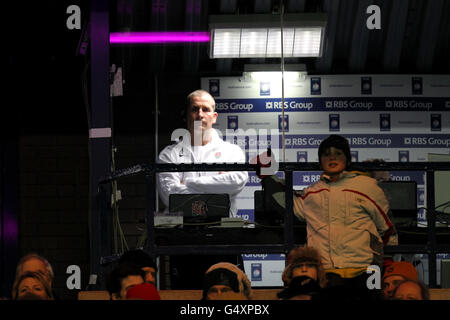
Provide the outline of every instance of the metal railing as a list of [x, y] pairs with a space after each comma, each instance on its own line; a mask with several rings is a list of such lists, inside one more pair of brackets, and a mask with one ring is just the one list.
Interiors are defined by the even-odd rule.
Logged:
[[[293, 173], [297, 171], [322, 171], [317, 163], [278, 163], [278, 172], [283, 171], [286, 184], [286, 207], [284, 219], [284, 240], [282, 244], [268, 244], [264, 245], [244, 243], [240, 245], [216, 245], [210, 244], [191, 246], [156, 246], [155, 241], [154, 219], [155, 205], [154, 193], [156, 174], [162, 172], [209, 171], [246, 171], [255, 172], [256, 166], [249, 164], [158, 164], [140, 164], [124, 169], [116, 171], [100, 180], [101, 185], [126, 176], [144, 174], [147, 182], [147, 201], [146, 226], [147, 238], [145, 250], [154, 257], [161, 255], [194, 254], [235, 254], [258, 253], [288, 253], [295, 245], [294, 240], [293, 215]], [[385, 247], [385, 253], [423, 253], [428, 255], [429, 277], [428, 285], [432, 288], [437, 286], [436, 272], [437, 268], [436, 257], [438, 253], [450, 253], [450, 244], [438, 245], [436, 241], [436, 223], [434, 191], [434, 171], [450, 171], [450, 162], [413, 162], [405, 163], [401, 162], [369, 163], [368, 162], [352, 164], [359, 169], [367, 171], [424, 171], [426, 175], [426, 189], [427, 209], [426, 213], [427, 225], [427, 243], [423, 245], [402, 245]]]

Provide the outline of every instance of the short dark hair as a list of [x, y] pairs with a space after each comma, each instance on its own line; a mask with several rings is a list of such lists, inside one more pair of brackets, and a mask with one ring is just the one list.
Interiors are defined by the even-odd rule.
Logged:
[[106, 282], [106, 289], [111, 295], [120, 293], [122, 286], [122, 280], [127, 277], [131, 275], [141, 276], [144, 281], [145, 279], [145, 274], [143, 270], [136, 265], [131, 263], [121, 263], [114, 268], [109, 275]]
[[346, 157], [347, 162], [346, 169], [350, 166], [351, 160], [351, 156], [349, 143], [347, 139], [341, 136], [337, 135], [331, 135], [324, 140], [323, 140], [319, 146], [318, 153], [319, 161], [319, 165], [321, 161], [321, 157], [329, 148], [333, 147], [335, 148], [343, 151]]
[[123, 253], [118, 262], [121, 263], [132, 263], [139, 267], [139, 268], [148, 267], [154, 268], [157, 272], [157, 268], [156, 264], [151, 256], [144, 251], [139, 249], [134, 249], [136, 250], [130, 250]]

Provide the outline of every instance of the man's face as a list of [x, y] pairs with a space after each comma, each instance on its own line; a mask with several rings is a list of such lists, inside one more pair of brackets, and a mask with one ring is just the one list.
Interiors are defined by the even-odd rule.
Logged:
[[393, 298], [393, 299], [400, 300], [423, 300], [421, 292], [421, 288], [415, 283], [411, 282], [406, 282], [400, 285], [399, 285], [397, 289]]
[[145, 282], [151, 283], [155, 285], [156, 275], [156, 270], [152, 267], [144, 267], [140, 268], [145, 272]]
[[399, 275], [394, 275], [386, 277], [383, 281], [383, 292], [385, 299], [392, 299], [394, 290], [401, 281], [405, 280], [405, 278]]
[[192, 97], [190, 105], [187, 109], [187, 125], [188, 129], [192, 135], [194, 131], [194, 121], [201, 121], [201, 130], [202, 134], [207, 130], [212, 128], [214, 123], [215, 125], [218, 114], [214, 110], [214, 100], [210, 95], [204, 94], [204, 95]]
[[347, 162], [347, 159], [343, 151], [334, 147], [330, 147], [330, 148], [326, 150], [321, 156], [320, 162], [325, 174], [327, 174], [331, 176], [335, 176], [339, 174], [345, 170]]
[[309, 263], [301, 263], [293, 269], [292, 274], [292, 278], [299, 276], [307, 276], [311, 278], [312, 279], [317, 281], [318, 274], [317, 273], [317, 268], [315, 264]]
[[141, 276], [137, 275], [130, 275], [125, 278], [122, 279], [121, 284], [121, 290], [119, 293], [119, 295], [115, 294], [112, 295], [114, 301], [115, 300], [126, 299], [126, 295], [128, 290], [136, 285], [144, 283], [144, 279]]
[[224, 293], [228, 293], [233, 291], [229, 286], [221, 285], [212, 285], [214, 286], [210, 287], [207, 293], [207, 300], [213, 300], [217, 299], [217, 297]]

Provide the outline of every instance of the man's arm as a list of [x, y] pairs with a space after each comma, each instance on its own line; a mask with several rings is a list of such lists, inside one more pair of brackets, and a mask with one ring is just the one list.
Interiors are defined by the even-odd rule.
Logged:
[[[222, 172], [218, 175], [193, 177], [186, 178], [184, 182], [188, 190], [192, 193], [226, 193], [230, 195], [239, 194], [245, 186], [248, 180], [248, 173], [245, 171], [231, 171], [229, 172]], [[240, 147], [235, 146], [226, 152], [231, 152], [234, 156], [233, 162], [238, 163], [245, 163], [245, 156]]]
[[[183, 178], [183, 172], [161, 172], [157, 174], [157, 182], [158, 192], [161, 199], [166, 207], [170, 206], [169, 205], [169, 194], [191, 193], [188, 189], [184, 183]], [[174, 163], [170, 157], [170, 152], [167, 148], [160, 153], [158, 159], [158, 163]]]

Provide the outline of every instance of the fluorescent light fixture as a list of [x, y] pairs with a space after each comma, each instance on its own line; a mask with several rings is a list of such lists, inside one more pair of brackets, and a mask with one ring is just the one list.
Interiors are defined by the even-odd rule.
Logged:
[[[210, 21], [209, 26], [211, 37], [209, 52], [210, 58], [264, 58], [281, 57], [281, 24], [279, 15], [261, 14], [254, 14], [252, 15], [218, 15], [210, 16]], [[283, 57], [320, 57], [322, 53], [323, 41], [326, 24], [326, 14], [315, 13], [311, 14], [303, 13], [305, 14], [285, 14], [283, 17]]]
[[174, 43], [199, 42], [209, 42], [210, 40], [209, 32], [118, 32], [114, 33], [110, 33], [110, 44], [151, 44]]
[[278, 64], [245, 64], [244, 69], [243, 76], [244, 80], [263, 81], [281, 81], [282, 76], [284, 72], [284, 79], [290, 82], [301, 81], [305, 81], [307, 74], [306, 69], [306, 65], [302, 64], [285, 64], [285, 70], [282, 74], [281, 70], [281, 66]]

